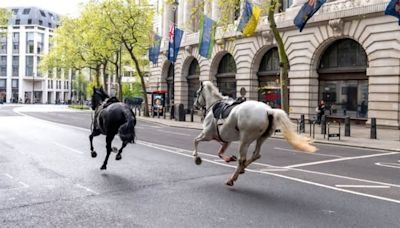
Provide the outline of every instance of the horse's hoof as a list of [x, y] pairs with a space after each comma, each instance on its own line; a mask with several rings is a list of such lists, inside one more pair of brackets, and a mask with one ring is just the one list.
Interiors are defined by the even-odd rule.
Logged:
[[231, 186], [233, 186], [234, 185], [234, 181], [232, 180], [228, 180], [226, 183], [226, 185]]
[[240, 174], [244, 174], [245, 173], [245, 169], [243, 169], [238, 173]]
[[237, 161], [237, 157], [233, 155], [230, 157], [230, 161], [234, 161], [232, 162]]
[[116, 155], [116, 160], [121, 160], [122, 158], [123, 157], [119, 154]]
[[97, 157], [97, 153], [94, 151], [91, 152], [91, 157], [93, 158]]
[[106, 168], [106, 165], [102, 165], [104, 166], [101, 166], [100, 170], [106, 170], [107, 166]]
[[197, 158], [196, 156], [194, 160], [196, 165], [200, 165], [202, 163], [202, 159], [201, 158], [197, 156]]
[[112, 147], [112, 152], [117, 153], [118, 152], [118, 148], [114, 147]]

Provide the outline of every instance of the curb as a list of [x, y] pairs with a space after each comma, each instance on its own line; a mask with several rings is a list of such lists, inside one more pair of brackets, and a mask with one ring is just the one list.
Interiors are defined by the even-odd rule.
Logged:
[[[332, 145], [340, 146], [357, 148], [370, 149], [374, 149], [382, 151], [399, 152], [400, 154], [400, 149], [382, 148], [378, 147], [368, 146], [356, 144], [340, 142], [332, 141], [325, 141], [317, 139], [313, 141], [315, 142], [313, 143]], [[201, 127], [191, 126], [185, 126], [177, 124], [160, 121], [155, 120], [151, 120], [154, 118], [148, 117], [137, 117], [137, 119], [145, 122], [158, 124], [171, 127], [186, 128], [192, 129], [196, 129], [200, 130], [204, 128]], [[270, 138], [283, 139], [283, 137], [274, 135]], [[175, 122], [179, 123], [179, 120]], [[170, 120], [173, 121], [175, 120]], [[181, 122], [184, 123], [186, 122]]]

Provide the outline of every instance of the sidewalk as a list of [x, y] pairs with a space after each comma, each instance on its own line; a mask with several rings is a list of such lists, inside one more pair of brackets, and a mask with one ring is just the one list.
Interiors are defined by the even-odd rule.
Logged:
[[[340, 145], [362, 148], [379, 149], [389, 151], [400, 152], [400, 130], [386, 129], [377, 128], [377, 139], [370, 139], [370, 128], [366, 126], [352, 124], [351, 127], [350, 137], [345, 137], [344, 123], [341, 126], [341, 134], [340, 141], [337, 136], [328, 140], [321, 132], [321, 125], [315, 125], [315, 135], [314, 142], [317, 143]], [[137, 116], [137, 119], [141, 121], [153, 122], [164, 125], [176, 127], [198, 129], [202, 129], [202, 125], [200, 116], [194, 114], [194, 121], [190, 123], [190, 115], [186, 115], [186, 121], [177, 121], [173, 119], [171, 120], [167, 114], [166, 119], [162, 116], [153, 118], [149, 117]], [[309, 130], [310, 132], [310, 125], [306, 122], [304, 135], [310, 137]], [[275, 138], [282, 138], [281, 134], [279, 132], [271, 137]], [[338, 133], [338, 128], [334, 127], [331, 133]]]

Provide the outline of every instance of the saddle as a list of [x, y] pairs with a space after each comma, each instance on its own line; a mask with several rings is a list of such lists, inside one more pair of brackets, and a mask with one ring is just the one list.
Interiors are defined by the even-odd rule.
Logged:
[[220, 120], [218, 119], [223, 119], [227, 118], [234, 107], [246, 101], [246, 99], [240, 97], [235, 100], [229, 99], [231, 100], [222, 100], [215, 104], [212, 109], [213, 113], [215, 119]]

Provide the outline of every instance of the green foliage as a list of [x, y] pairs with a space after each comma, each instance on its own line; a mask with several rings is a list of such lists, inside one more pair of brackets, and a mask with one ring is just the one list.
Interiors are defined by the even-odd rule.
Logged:
[[12, 14], [11, 13], [8, 9], [4, 8], [0, 8], [0, 27], [7, 26], [8, 21]]

